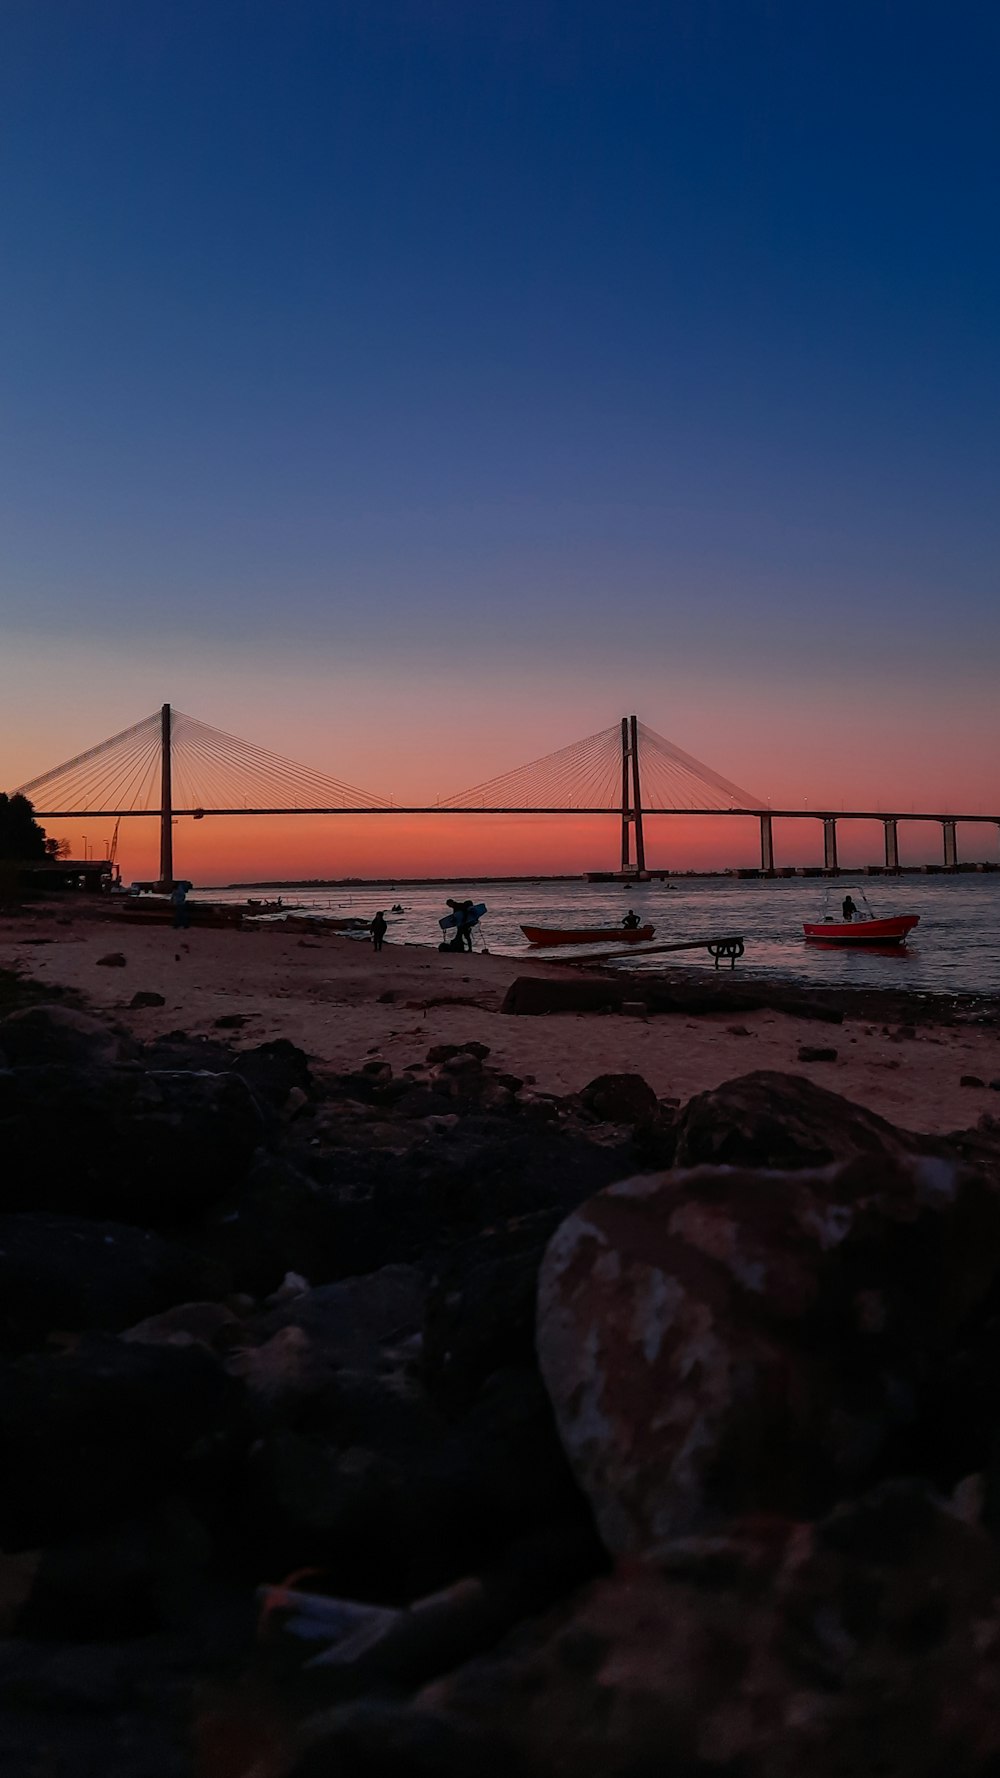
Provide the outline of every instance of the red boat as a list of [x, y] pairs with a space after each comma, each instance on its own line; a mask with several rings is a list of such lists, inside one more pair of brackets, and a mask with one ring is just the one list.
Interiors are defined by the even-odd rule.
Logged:
[[531, 944], [542, 946], [592, 944], [606, 942], [621, 942], [626, 944], [652, 939], [655, 929], [651, 923], [635, 928], [554, 929], [522, 925], [521, 930]]
[[847, 922], [840, 922], [829, 919], [816, 923], [804, 923], [804, 934], [806, 939], [838, 944], [859, 945], [871, 944], [884, 945], [905, 942], [907, 935], [919, 922], [920, 915], [902, 915], [888, 918], [863, 917]]

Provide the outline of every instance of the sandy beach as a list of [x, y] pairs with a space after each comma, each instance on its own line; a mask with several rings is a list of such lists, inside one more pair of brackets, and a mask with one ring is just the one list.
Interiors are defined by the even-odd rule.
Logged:
[[[565, 978], [565, 967], [497, 955], [446, 956], [418, 946], [387, 945], [379, 957], [358, 941], [273, 927], [247, 931], [141, 926], [90, 905], [49, 904], [0, 921], [0, 967], [21, 971], [40, 985], [73, 989], [141, 1037], [156, 1037], [180, 1029], [193, 1036], [217, 1033], [217, 1021], [237, 1015], [246, 1022], [225, 1034], [239, 1048], [284, 1036], [321, 1064], [346, 1070], [377, 1054], [398, 1069], [423, 1059], [430, 1044], [478, 1040], [490, 1046], [492, 1065], [530, 1079], [543, 1091], [569, 1094], [602, 1072], [639, 1071], [659, 1096], [682, 1100], [756, 1068], [799, 1073], [905, 1127], [934, 1134], [972, 1126], [982, 1113], [1000, 1113], [1000, 1091], [988, 1084], [1000, 1078], [1000, 1029], [971, 1022], [936, 1023], [922, 1000], [913, 1004], [913, 1026], [848, 1015], [839, 1029], [771, 1009], [651, 1017], [587, 1014], [521, 1017], [500, 1014], [504, 994], [514, 978], [527, 974]], [[798, 1052], [804, 1044], [836, 1048], [836, 1061], [802, 1062]], [[161, 994], [165, 1005], [131, 1010], [129, 1001], [139, 991]], [[121, 951], [125, 966], [100, 966], [99, 958]], [[961, 1085], [962, 1076], [977, 1076], [983, 1086]], [[736, 979], [751, 983], [752, 973], [743, 969]]]

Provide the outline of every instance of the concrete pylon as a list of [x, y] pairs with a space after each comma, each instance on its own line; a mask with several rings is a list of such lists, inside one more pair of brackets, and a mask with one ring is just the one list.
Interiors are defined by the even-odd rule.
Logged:
[[171, 706], [167, 703], [161, 707], [161, 800], [160, 823], [160, 885], [173, 888], [172, 821], [172, 739]]
[[824, 842], [824, 868], [828, 871], [835, 873], [839, 870], [837, 852], [836, 818], [832, 816], [823, 816]]
[[773, 840], [772, 818], [770, 813], [760, 814], [760, 836], [761, 870], [766, 876], [773, 876], [775, 872]]
[[885, 863], [886, 869], [894, 872], [899, 870], [898, 833], [896, 818], [888, 817], [883, 820], [884, 829]]
[[942, 823], [943, 853], [944, 864], [946, 869], [956, 869], [958, 864], [957, 853], [957, 842], [956, 823], [954, 819], [944, 819]]

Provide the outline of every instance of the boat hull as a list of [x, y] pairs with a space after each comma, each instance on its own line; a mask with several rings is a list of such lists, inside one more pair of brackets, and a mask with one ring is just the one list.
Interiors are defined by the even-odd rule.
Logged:
[[521, 930], [531, 944], [548, 946], [557, 945], [580, 945], [607, 942], [634, 943], [652, 939], [655, 929], [652, 925], [644, 925], [637, 928], [552, 929], [541, 927], [522, 925]]
[[919, 915], [906, 915], [883, 919], [843, 922], [804, 923], [805, 939], [841, 945], [884, 945], [904, 942], [907, 936], [919, 922]]

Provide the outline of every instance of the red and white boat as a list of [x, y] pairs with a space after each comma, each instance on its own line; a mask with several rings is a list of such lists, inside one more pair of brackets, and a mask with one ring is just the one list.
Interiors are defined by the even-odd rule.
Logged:
[[908, 935], [919, 922], [920, 916], [912, 914], [881, 918], [860, 911], [849, 921], [837, 921], [828, 916], [822, 922], [804, 923], [803, 930], [806, 939], [841, 945], [888, 945], [904, 943]]

